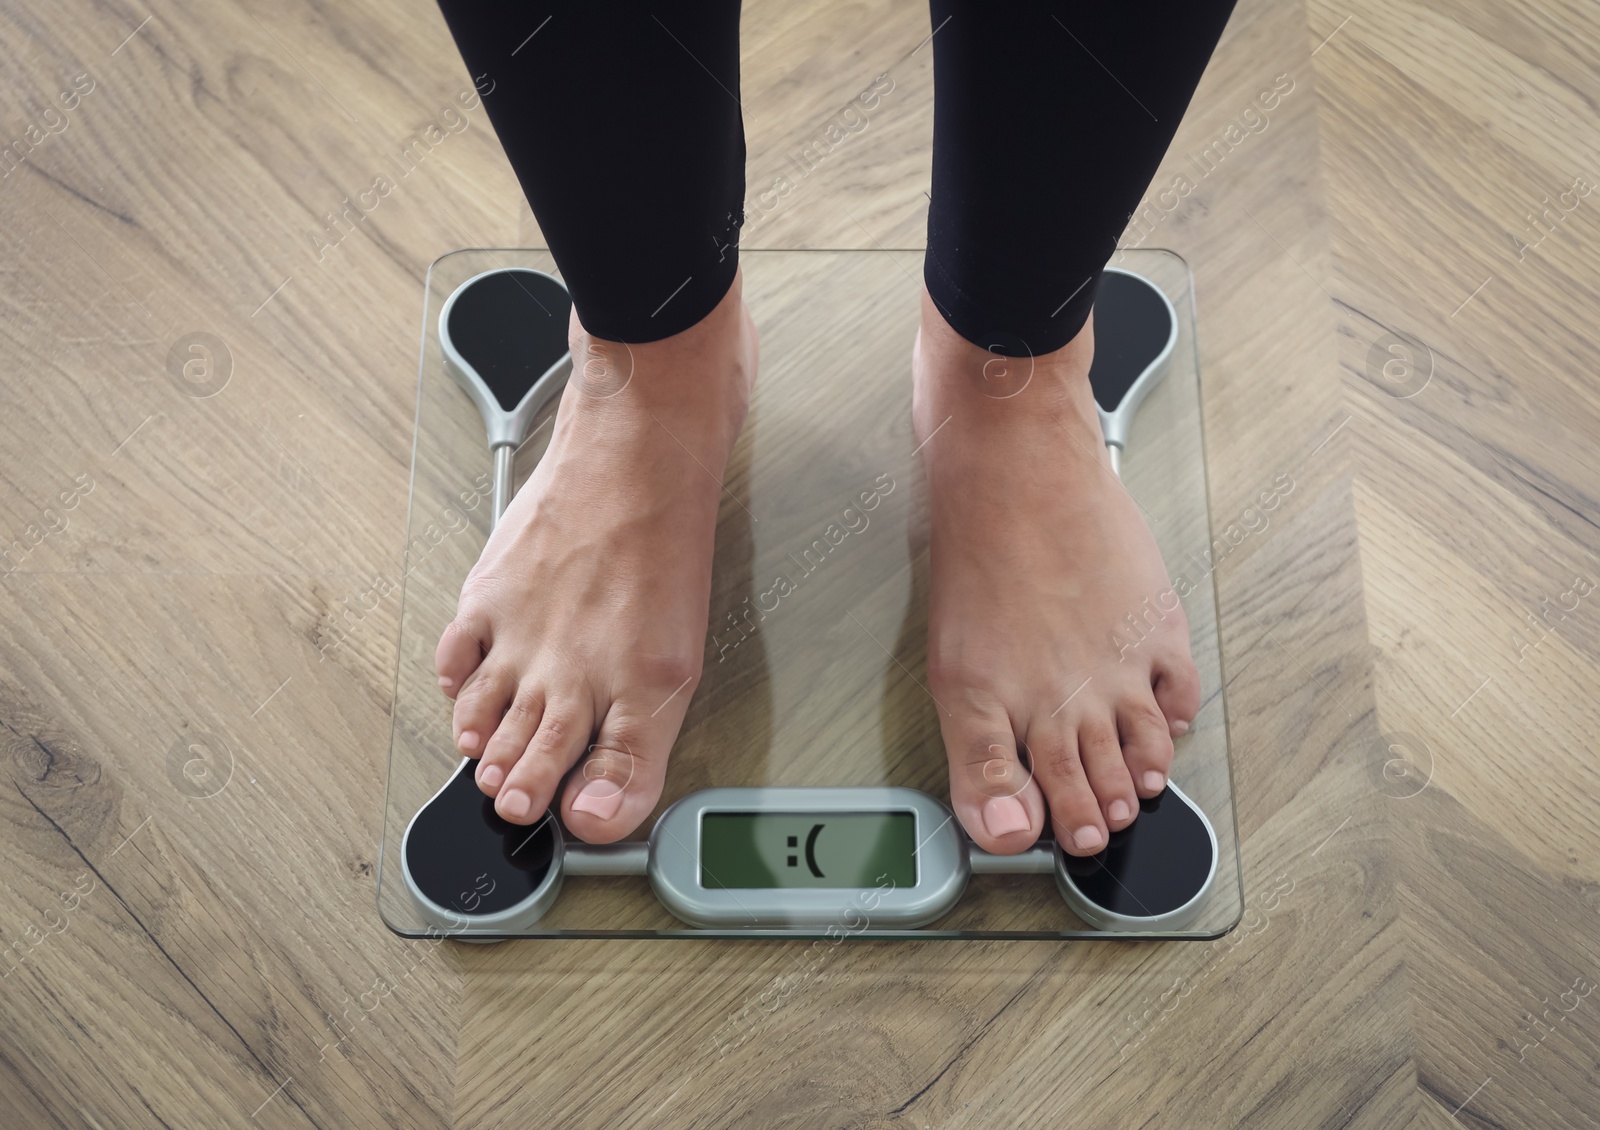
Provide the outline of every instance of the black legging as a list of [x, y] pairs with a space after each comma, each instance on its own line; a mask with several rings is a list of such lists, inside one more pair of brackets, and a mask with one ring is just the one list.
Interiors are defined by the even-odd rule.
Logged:
[[[932, 190], [924, 280], [935, 303], [955, 331], [974, 343], [1008, 354], [1051, 352], [1073, 339], [1088, 317], [1104, 264], [1163, 157], [1235, 0], [932, 0], [935, 106]], [[744, 145], [739, 90], [738, 0], [590, 0], [539, 6], [505, 0], [439, 0], [452, 34], [484, 97], [488, 113], [550, 246], [586, 330], [600, 338], [636, 343], [660, 340], [699, 322], [726, 294], [737, 266], [737, 234], [744, 217]]]

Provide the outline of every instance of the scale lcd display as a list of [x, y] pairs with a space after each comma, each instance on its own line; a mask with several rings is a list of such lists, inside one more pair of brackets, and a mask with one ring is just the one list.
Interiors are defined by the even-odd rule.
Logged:
[[916, 815], [909, 811], [796, 812], [711, 812], [703, 814], [700, 841], [700, 883], [708, 889], [771, 889], [915, 887], [917, 879]]

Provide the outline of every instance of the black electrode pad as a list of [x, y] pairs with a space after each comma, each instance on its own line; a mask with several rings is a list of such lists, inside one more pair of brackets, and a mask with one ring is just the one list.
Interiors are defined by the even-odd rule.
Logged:
[[464, 759], [443, 790], [421, 810], [405, 841], [405, 863], [412, 883], [431, 903], [453, 914], [479, 917], [497, 915], [524, 902], [545, 884], [558, 843], [555, 824], [549, 817], [533, 826], [512, 825], [495, 814], [492, 800], [480, 791], [473, 776], [477, 762]]
[[1154, 919], [1186, 907], [1208, 884], [1217, 858], [1212, 837], [1199, 813], [1169, 788], [1154, 798], [1141, 800], [1139, 815], [1129, 827], [1111, 833], [1106, 849], [1092, 857], [1064, 856], [1066, 873], [1080, 894], [1098, 908], [1125, 919]]
[[1173, 327], [1167, 303], [1152, 284], [1135, 275], [1108, 269], [1102, 274], [1093, 311], [1095, 351], [1089, 376], [1096, 400], [1103, 412], [1114, 412], [1137, 380], [1167, 346]]
[[538, 271], [511, 269], [488, 272], [464, 286], [451, 308], [447, 328], [451, 341], [464, 360], [479, 374], [505, 412], [513, 411], [529, 388], [566, 352], [571, 304], [567, 289], [554, 279]]

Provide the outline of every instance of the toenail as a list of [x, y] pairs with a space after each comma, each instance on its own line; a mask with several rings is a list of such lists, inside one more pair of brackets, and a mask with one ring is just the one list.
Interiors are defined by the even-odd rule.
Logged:
[[1145, 788], [1153, 793], [1161, 791], [1165, 787], [1166, 779], [1164, 775], [1158, 771], [1151, 770], [1144, 773], [1142, 779]]
[[1125, 800], [1119, 798], [1111, 803], [1108, 809], [1108, 815], [1110, 820], [1119, 822], [1128, 818], [1130, 811], [1129, 806]]
[[1180, 736], [1189, 730], [1189, 722], [1181, 719], [1172, 723], [1172, 729], [1175, 734]]
[[499, 802], [499, 806], [504, 816], [521, 819], [526, 816], [531, 808], [531, 798], [525, 793], [519, 790], [512, 790], [502, 795]]
[[451, 678], [442, 676], [438, 678], [438, 685], [442, 688], [448, 690], [454, 686], [454, 680]]
[[478, 774], [478, 781], [484, 787], [490, 789], [497, 789], [505, 778], [504, 770], [498, 765], [488, 764], [481, 765]]
[[1073, 834], [1073, 843], [1080, 850], [1091, 850], [1099, 847], [1102, 841], [1102, 837], [1098, 828], [1091, 826], [1085, 826], [1076, 830]]
[[472, 751], [477, 749], [479, 742], [479, 735], [474, 731], [469, 730], [462, 732], [458, 739], [458, 744], [459, 748], [465, 751]]
[[571, 805], [572, 811], [588, 813], [603, 821], [608, 820], [615, 816], [621, 805], [624, 791], [613, 782], [602, 778], [590, 781], [574, 798]]
[[1000, 837], [1017, 831], [1026, 830], [1030, 825], [1030, 820], [1024, 805], [1016, 797], [1006, 796], [986, 799], [982, 809], [983, 825], [990, 835]]

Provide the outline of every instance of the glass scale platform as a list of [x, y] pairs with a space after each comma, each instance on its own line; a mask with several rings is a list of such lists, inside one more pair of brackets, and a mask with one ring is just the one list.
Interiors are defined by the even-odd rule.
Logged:
[[[718, 529], [704, 672], [673, 750], [661, 802], [632, 838], [639, 854], [657, 818], [675, 801], [708, 788], [886, 786], [914, 789], [948, 806], [948, 771], [934, 703], [925, 689], [927, 563], [924, 479], [910, 423], [910, 350], [919, 319], [920, 251], [743, 251], [744, 293], [760, 331], [762, 367], [749, 416], [726, 472]], [[542, 918], [513, 930], [486, 927], [467, 913], [442, 925], [419, 908], [399, 863], [407, 826], [461, 765], [450, 734], [452, 704], [439, 690], [433, 665], [434, 648], [493, 524], [491, 459], [478, 409], [447, 372], [437, 328], [443, 304], [461, 284], [488, 270], [527, 267], [559, 277], [552, 257], [542, 250], [469, 249], [448, 254], [431, 265], [427, 281], [388, 781], [377, 894], [382, 921], [402, 936], [449, 936], [472, 942], [521, 937], [1215, 938], [1239, 921], [1243, 904], [1214, 589], [1191, 280], [1186, 263], [1168, 251], [1140, 249], [1120, 253], [1110, 265], [1141, 276], [1168, 296], [1177, 315], [1177, 340], [1165, 373], [1137, 410], [1120, 470], [1124, 483], [1146, 513], [1184, 605], [1202, 685], [1202, 706], [1189, 732], [1177, 740], [1171, 780], [1210, 819], [1217, 847], [1215, 879], [1198, 915], [1178, 929], [1101, 929], [1072, 913], [1051, 874], [973, 873], [953, 909], [918, 929], [889, 928], [841, 897], [836, 924], [771, 928], [693, 927], [669, 911], [643, 876], [569, 873]], [[538, 413], [513, 463], [519, 486], [544, 452], [559, 396]], [[477, 905], [474, 877], [463, 874], [460, 908]], [[856, 505], [864, 491], [879, 497], [870, 513]], [[775, 604], [772, 595], [778, 577], [791, 579]]]

